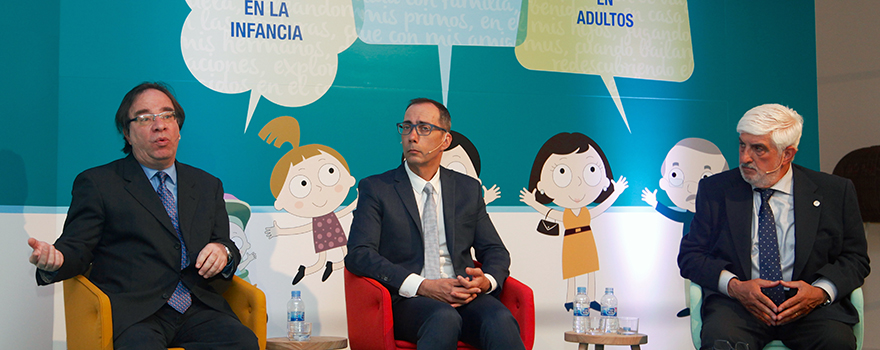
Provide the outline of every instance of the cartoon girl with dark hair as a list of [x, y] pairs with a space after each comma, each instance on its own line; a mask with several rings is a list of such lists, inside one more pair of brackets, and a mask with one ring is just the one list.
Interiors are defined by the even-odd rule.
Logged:
[[[564, 230], [562, 258], [563, 278], [568, 280], [566, 309], [570, 309], [575, 296], [575, 277], [589, 273], [592, 295], [588, 295], [591, 301], [595, 298], [595, 277], [592, 273], [599, 270], [599, 262], [597, 249], [590, 225], [591, 220], [605, 212], [628, 186], [626, 179], [622, 175], [615, 183], [607, 158], [602, 150], [592, 139], [581, 133], [561, 133], [549, 138], [537, 153], [531, 172], [528, 189], [521, 190], [520, 200], [548, 218], [562, 223]], [[561, 211], [545, 206], [551, 202], [565, 209]], [[586, 208], [589, 203], [598, 203], [594, 208]], [[590, 307], [597, 308], [598, 304], [592, 302]]]
[[[444, 151], [441, 158], [441, 165], [447, 168], [472, 177], [477, 180], [482, 184], [482, 180], [479, 178], [481, 171], [481, 163], [479, 154], [476, 148], [468, 138], [453, 130], [449, 130], [452, 137], [452, 142]], [[500, 189], [495, 185], [488, 189], [483, 184], [484, 199], [484, 203], [488, 204], [496, 199], [500, 198]]]
[[270, 180], [270, 187], [276, 200], [274, 206], [276, 210], [284, 210], [293, 215], [312, 219], [311, 223], [295, 227], [280, 227], [276, 220], [273, 226], [266, 228], [265, 233], [269, 239], [282, 235], [295, 235], [309, 232], [313, 233], [315, 251], [318, 255], [318, 262], [308, 267], [301, 265], [293, 281], [294, 286], [306, 275], [310, 275], [324, 269], [322, 281], [326, 281], [332, 271], [342, 269], [344, 263], [342, 258], [336, 262], [327, 261], [326, 252], [331, 249], [341, 248], [343, 259], [347, 251], [347, 237], [338, 218], [349, 214], [356, 206], [357, 199], [341, 210], [334, 212], [341, 205], [356, 182], [350, 171], [344, 158], [335, 150], [325, 145], [311, 144], [299, 146], [300, 132], [298, 121], [290, 116], [274, 118], [260, 131], [259, 136], [267, 142], [279, 148], [285, 143], [289, 143], [294, 147], [278, 161], [273, 170]]

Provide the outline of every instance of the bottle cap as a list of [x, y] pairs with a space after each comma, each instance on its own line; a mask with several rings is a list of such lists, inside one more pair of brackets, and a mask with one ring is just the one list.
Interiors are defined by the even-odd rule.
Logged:
[[606, 287], [605, 291], [606, 295], [608, 293], [612, 293], [613, 295], [613, 288], [611, 287]]
[[291, 292], [291, 297], [293, 298], [297, 298], [301, 297], [301, 295], [300, 291], [296, 290], [295, 290]]
[[577, 294], [586, 294], [586, 287], [577, 287]]

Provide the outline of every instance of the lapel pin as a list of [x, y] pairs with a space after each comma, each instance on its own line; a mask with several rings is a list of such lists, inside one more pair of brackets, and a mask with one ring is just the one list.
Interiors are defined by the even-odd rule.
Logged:
[[815, 207], [819, 207], [820, 205], [820, 201], [816, 200], [812, 203], [814, 206]]

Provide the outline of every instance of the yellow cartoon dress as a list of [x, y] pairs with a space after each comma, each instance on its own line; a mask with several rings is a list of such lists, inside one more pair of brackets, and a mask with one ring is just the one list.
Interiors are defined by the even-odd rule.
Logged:
[[563, 241], [562, 261], [563, 279], [567, 279], [599, 270], [599, 263], [597, 249], [593, 235], [590, 226], [591, 217], [588, 209], [585, 207], [580, 210], [579, 216], [570, 209], [566, 208], [563, 213], [563, 225], [565, 229]]

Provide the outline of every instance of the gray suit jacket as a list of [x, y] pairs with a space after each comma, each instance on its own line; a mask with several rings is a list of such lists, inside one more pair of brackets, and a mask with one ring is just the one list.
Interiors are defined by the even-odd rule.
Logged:
[[[423, 268], [424, 258], [421, 220], [411, 183], [402, 164], [399, 168], [363, 179], [358, 185], [359, 197], [357, 208], [354, 212], [348, 243], [349, 252], [345, 258], [346, 267], [353, 273], [375, 279], [388, 288], [393, 300], [399, 298], [399, 287], [410, 273], [419, 274]], [[509, 273], [510, 257], [487, 213], [483, 199], [481, 184], [471, 177], [440, 167], [440, 171], [443, 200], [443, 216], [445, 224], [447, 245], [456, 275], [467, 276], [465, 268], [474, 266], [471, 254], [471, 246], [475, 251], [477, 261], [482, 262], [482, 270], [495, 278], [499, 285], [493, 293], [497, 295]]]
[[[793, 279], [812, 283], [822, 276], [832, 281], [839, 292], [833, 305], [816, 309], [806, 317], [825, 317], [852, 324], [859, 321], [857, 313], [847, 297], [851, 292], [862, 285], [870, 270], [866, 238], [852, 181], [832, 175], [814, 171], [792, 164], [795, 222], [795, 255]], [[681, 275], [702, 286], [706, 292], [704, 298], [719, 296], [718, 280], [722, 270], [727, 270], [744, 280], [751, 279], [751, 233], [753, 198], [751, 185], [744, 181], [738, 168], [703, 179], [700, 183], [697, 196], [696, 211], [689, 233], [682, 238], [678, 259]]]

